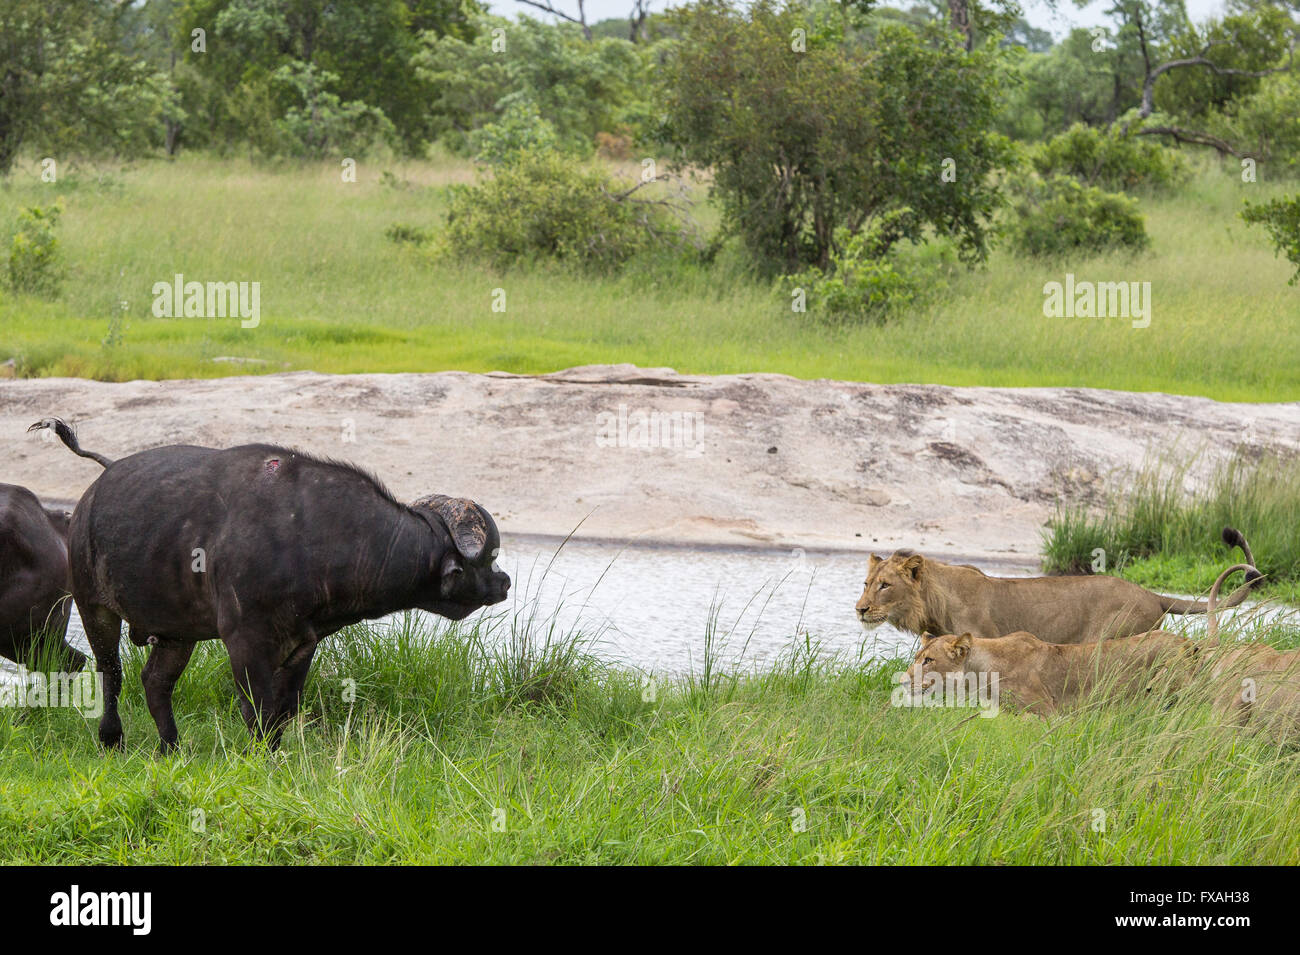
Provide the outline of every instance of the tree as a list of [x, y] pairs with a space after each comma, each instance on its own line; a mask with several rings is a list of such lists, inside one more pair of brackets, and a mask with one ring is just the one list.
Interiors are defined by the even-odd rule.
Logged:
[[[591, 151], [597, 132], [612, 131], [632, 120], [646, 94], [644, 53], [627, 39], [598, 37], [588, 42], [573, 28], [559, 28], [522, 16], [517, 22], [486, 16], [480, 20], [478, 37], [473, 43], [450, 37], [425, 37], [424, 49], [412, 60], [417, 74], [430, 88], [429, 108], [438, 132], [454, 150], [463, 148], [472, 131], [501, 119], [514, 104], [527, 103], [554, 128], [564, 149], [577, 152]], [[495, 52], [493, 30], [504, 30], [505, 50]]]
[[133, 154], [149, 147], [168, 95], [165, 81], [141, 58], [125, 50], [124, 29], [132, 10], [109, 0], [8, 0], [0, 6], [0, 175], [8, 173], [20, 148], [33, 141], [47, 151], [91, 150]]
[[[1185, 89], [1181, 104], [1184, 111], [1202, 115], [1243, 91], [1254, 92], [1258, 78], [1292, 69], [1297, 39], [1295, 30], [1287, 30], [1288, 37], [1282, 33], [1282, 23], [1293, 27], [1289, 18], [1277, 11], [1264, 10], [1212, 23], [1202, 32], [1190, 27], [1171, 43], [1171, 57], [1161, 58], [1148, 38], [1144, 16], [1148, 11], [1142, 0], [1125, 0], [1119, 5], [1125, 7], [1137, 32], [1144, 65], [1144, 79], [1137, 121], [1142, 123], [1155, 112], [1155, 89], [1157, 81], [1175, 71], [1209, 71], [1217, 88], [1208, 89], [1189, 104]], [[1194, 129], [1175, 124], [1156, 124], [1137, 129], [1139, 135], [1168, 135], [1177, 142], [1212, 146], [1222, 154], [1241, 155], [1234, 146], [1202, 129]], [[1287, 54], [1281, 65], [1274, 65], [1283, 51]]]
[[[354, 112], [377, 111], [393, 124], [398, 146], [407, 154], [420, 154], [435, 132], [428, 103], [433, 93], [411, 64], [422, 47], [422, 36], [473, 38], [477, 3], [458, 0], [280, 0], [179, 0], [182, 4], [177, 35], [184, 61], [197, 71], [181, 79], [187, 111], [207, 128], [191, 130], [196, 142], [222, 146], [230, 140], [258, 139], [267, 151], [278, 150], [274, 129], [293, 110], [306, 109], [301, 82], [283, 82], [284, 78], [312, 77], [311, 91], [327, 79], [319, 94]], [[201, 27], [209, 37], [207, 53], [192, 56], [188, 49], [190, 32]]]
[[882, 28], [870, 49], [846, 41], [842, 20], [824, 17], [812, 23], [805, 8], [760, 0], [744, 11], [729, 0], [710, 0], [668, 12], [669, 23], [681, 34], [661, 68], [660, 96], [666, 116], [664, 134], [688, 163], [711, 169], [713, 193], [720, 199], [726, 227], [740, 236], [763, 270], [791, 272], [808, 263], [824, 270], [840, 247], [839, 235], [851, 236], [889, 217], [875, 244], [883, 252], [900, 240], [920, 241], [927, 227], [954, 240], [966, 261], [980, 260], [986, 254], [986, 230], [999, 196], [989, 174], [1008, 159], [1006, 142], [990, 130], [998, 104], [1003, 53], [990, 45], [967, 54], [952, 33], [934, 26], [921, 33], [899, 25]]

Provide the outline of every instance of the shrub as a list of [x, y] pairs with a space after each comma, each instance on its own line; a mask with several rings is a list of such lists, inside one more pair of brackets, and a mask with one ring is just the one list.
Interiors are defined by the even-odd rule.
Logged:
[[1033, 148], [1030, 157], [1034, 168], [1045, 177], [1060, 175], [1072, 176], [1085, 186], [1095, 186], [1114, 191], [1128, 191], [1140, 188], [1160, 189], [1171, 187], [1187, 175], [1187, 161], [1178, 153], [1160, 144], [1131, 135], [1122, 135], [1077, 123], [1068, 130]]
[[601, 158], [621, 161], [629, 158], [634, 144], [630, 129], [626, 126], [621, 126], [618, 132], [609, 132], [601, 131], [596, 134], [597, 153]]
[[476, 160], [491, 165], [499, 165], [515, 161], [525, 152], [554, 150], [559, 148], [559, 138], [554, 126], [540, 115], [536, 105], [531, 100], [519, 99], [509, 104], [499, 119], [483, 126], [468, 135], [468, 149]]
[[299, 155], [318, 157], [347, 153], [362, 154], [381, 141], [394, 141], [396, 137], [394, 127], [381, 110], [359, 101], [345, 102], [327, 88], [338, 82], [338, 76], [310, 65], [296, 63], [279, 67], [272, 78], [302, 103], [288, 108], [277, 125], [289, 152]]
[[1240, 216], [1247, 224], [1263, 224], [1274, 244], [1277, 254], [1283, 255], [1298, 268], [1287, 284], [1295, 285], [1300, 279], [1300, 194], [1289, 197], [1279, 198], [1266, 203], [1254, 204], [1247, 203]]
[[1292, 73], [1284, 73], [1264, 78], [1255, 94], [1231, 105], [1213, 128], [1230, 141], [1236, 141], [1248, 148], [1253, 156], [1263, 162], [1272, 164], [1275, 176], [1300, 174], [1300, 78]]
[[43, 208], [35, 206], [23, 208], [18, 217], [17, 228], [11, 239], [8, 261], [8, 277], [13, 291], [53, 298], [58, 292], [64, 272], [59, 243], [54, 231], [63, 210], [62, 200], [58, 198], [52, 206]]
[[476, 36], [470, 41], [429, 31], [422, 36], [423, 49], [411, 60], [416, 76], [430, 88], [429, 109], [438, 139], [453, 152], [472, 150], [466, 135], [483, 126], [500, 122], [513, 101], [526, 97], [549, 122], [565, 151], [589, 154], [599, 131], [614, 129], [640, 115], [651, 115], [646, 76], [652, 54], [625, 39], [595, 36], [590, 42], [580, 33], [525, 17], [517, 20], [475, 15]]
[[1009, 227], [1011, 245], [1019, 251], [1032, 256], [1047, 257], [1076, 252], [1097, 252], [1113, 249], [1145, 250], [1149, 243], [1143, 217], [1137, 210], [1137, 200], [1082, 184], [1073, 178], [1056, 176], [1045, 182], [1033, 184], [1028, 188], [1024, 199], [1016, 208], [1016, 218]]
[[394, 223], [386, 228], [384, 233], [385, 237], [391, 241], [399, 244], [424, 245], [430, 242], [434, 238], [433, 234], [424, 228], [403, 223]]
[[804, 291], [809, 312], [827, 318], [840, 320], [881, 319], [897, 312], [914, 302], [931, 276], [923, 275], [924, 270], [913, 264], [904, 263], [896, 248], [891, 248], [885, 236], [902, 225], [902, 221], [913, 214], [909, 208], [888, 214], [870, 228], [851, 235], [842, 228], [835, 236], [836, 251], [831, 254], [830, 268], [824, 270], [814, 266], [795, 274], [783, 276], [777, 286], [788, 299], [800, 288]]
[[493, 176], [473, 186], [449, 186], [449, 209], [440, 254], [479, 259], [501, 266], [524, 260], [553, 259], [584, 268], [607, 271], [616, 270], [635, 255], [685, 246], [689, 235], [685, 223], [674, 214], [675, 206], [632, 196], [633, 189], [619, 188], [603, 170], [587, 167], [551, 150], [528, 150], [495, 169]]

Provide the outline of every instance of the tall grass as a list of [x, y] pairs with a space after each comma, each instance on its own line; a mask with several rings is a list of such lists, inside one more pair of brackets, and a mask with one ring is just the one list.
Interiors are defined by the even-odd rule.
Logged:
[[1049, 721], [1005, 711], [995, 719], [973, 719], [964, 711], [891, 707], [891, 676], [904, 662], [832, 660], [809, 652], [806, 638], [761, 671], [721, 673], [723, 692], [704, 694], [686, 677], [662, 679], [648, 699], [639, 674], [575, 655], [551, 694], [523, 693], [534, 670], [484, 652], [501, 621], [431, 626], [414, 616], [389, 633], [357, 626], [330, 638], [309, 680], [307, 706], [275, 755], [250, 744], [237, 710], [226, 656], [216, 644], [201, 645], [175, 696], [183, 744], [179, 755], [162, 759], [137, 680], [141, 654], [129, 656], [123, 707], [127, 752], [103, 755], [94, 739], [94, 724], [69, 711], [0, 712], [0, 861], [8, 863], [733, 863], [1300, 863], [1300, 791], [1294, 786], [1300, 752], [1252, 729], [1225, 725], [1198, 694], [1134, 703], [1089, 704]]
[[1259, 569], [1270, 578], [1269, 585], [1293, 593], [1300, 578], [1300, 464], [1294, 456], [1239, 450], [1210, 468], [1207, 476], [1197, 477], [1205, 462], [1195, 455], [1180, 458], [1162, 457], [1151, 460], [1101, 510], [1069, 509], [1056, 513], [1045, 532], [1044, 565], [1053, 572], [1086, 572], [1097, 549], [1105, 551], [1108, 568], [1134, 576], [1181, 582], [1187, 589], [1205, 590], [1225, 563], [1241, 558], [1228, 552], [1219, 537], [1225, 525], [1241, 529], [1251, 546]]
[[[51, 302], [0, 293], [0, 363], [12, 357], [20, 375], [77, 375], [107, 379], [201, 377], [298, 369], [338, 372], [466, 370], [535, 373], [586, 363], [626, 361], [696, 373], [772, 372], [875, 382], [916, 381], [966, 385], [1077, 385], [1196, 394], [1231, 400], [1293, 400], [1300, 397], [1300, 322], [1300, 296], [1263, 236], [1236, 219], [1245, 190], [1260, 199], [1286, 191], [1284, 186], [1240, 183], [1239, 170], [1207, 162], [1181, 192], [1142, 200], [1153, 250], [1137, 258], [1110, 253], [1047, 264], [995, 250], [986, 269], [952, 276], [948, 290], [886, 324], [830, 326], [791, 310], [790, 301], [750, 277], [735, 249], [726, 248], [713, 265], [635, 261], [624, 275], [597, 279], [546, 269], [496, 271], [435, 261], [386, 240], [383, 232], [397, 221], [437, 231], [446, 212], [442, 186], [473, 178], [473, 169], [455, 160], [391, 167], [362, 163], [358, 183], [342, 183], [335, 165], [265, 166], [191, 156], [176, 162], [152, 162], [98, 176], [90, 169], [64, 170], [57, 184], [42, 184], [31, 163], [21, 167], [0, 187], [0, 243], [20, 207], [66, 198], [59, 234], [70, 271], [61, 299]], [[152, 285], [180, 273], [199, 281], [261, 281], [262, 320], [256, 330], [222, 319], [157, 319], [151, 315]], [[1122, 319], [1050, 319], [1043, 317], [1043, 286], [1069, 271], [1082, 280], [1152, 282], [1152, 326], [1138, 330]], [[696, 208], [707, 227], [716, 224], [717, 209], [702, 200]], [[496, 288], [506, 290], [506, 311], [491, 310]], [[238, 365], [212, 360], [230, 356], [264, 363]]]

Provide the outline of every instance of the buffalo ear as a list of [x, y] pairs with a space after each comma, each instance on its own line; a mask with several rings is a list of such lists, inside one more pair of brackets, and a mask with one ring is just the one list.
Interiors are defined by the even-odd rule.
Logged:
[[440, 572], [440, 587], [441, 593], [444, 598], [448, 597], [454, 592], [458, 579], [464, 572], [461, 562], [456, 556], [449, 553], [443, 557]]
[[478, 563], [484, 555], [499, 546], [499, 536], [495, 523], [489, 514], [473, 501], [462, 498], [453, 498], [443, 495], [431, 495], [413, 502], [412, 507], [430, 510], [438, 515], [448, 530], [459, 553], [467, 562]]

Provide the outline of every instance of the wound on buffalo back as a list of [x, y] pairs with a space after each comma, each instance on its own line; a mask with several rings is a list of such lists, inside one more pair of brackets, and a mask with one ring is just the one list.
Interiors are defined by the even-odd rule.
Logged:
[[280, 459], [273, 457], [274, 458], [269, 458], [264, 461], [264, 475], [271, 476], [277, 473], [280, 467]]

